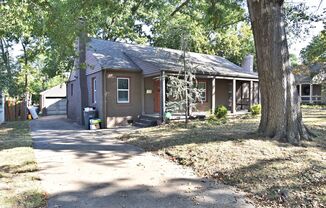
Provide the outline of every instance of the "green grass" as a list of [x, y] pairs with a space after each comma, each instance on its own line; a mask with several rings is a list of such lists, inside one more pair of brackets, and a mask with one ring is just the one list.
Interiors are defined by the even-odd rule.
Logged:
[[142, 146], [145, 150], [156, 152], [183, 165], [192, 167], [199, 176], [207, 177], [239, 188], [244, 191], [261, 207], [320, 207], [326, 204], [326, 134], [326, 110], [316, 109], [304, 109], [304, 121], [317, 136], [312, 142], [306, 141], [300, 146], [294, 146], [258, 136], [255, 132], [259, 123], [259, 117], [245, 116], [230, 119], [226, 124], [196, 121], [191, 123], [189, 128], [183, 128], [183, 124], [173, 124], [139, 130], [136, 134], [123, 135], [120, 139], [132, 144]]
[[46, 207], [46, 196], [40, 187], [40, 182], [36, 172], [37, 170], [37, 165], [32, 147], [32, 139], [30, 134], [28, 121], [21, 121], [17, 122], [11, 122], [1, 125], [0, 126], [0, 204], [0, 208], [35, 208]]

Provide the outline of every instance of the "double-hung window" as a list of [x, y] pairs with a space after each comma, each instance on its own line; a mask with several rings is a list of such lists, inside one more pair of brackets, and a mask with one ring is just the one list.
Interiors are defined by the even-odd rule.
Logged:
[[96, 78], [92, 78], [92, 103], [96, 103], [96, 90], [97, 92], [96, 83]]
[[201, 96], [201, 100], [202, 102], [206, 102], [207, 101], [206, 98], [206, 82], [198, 82], [198, 88], [200, 91]]
[[117, 103], [129, 103], [130, 101], [130, 97], [129, 82], [130, 82], [129, 78], [117, 78]]

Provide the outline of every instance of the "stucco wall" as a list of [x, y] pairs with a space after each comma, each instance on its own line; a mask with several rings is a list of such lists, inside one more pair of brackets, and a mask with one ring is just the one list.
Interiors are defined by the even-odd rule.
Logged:
[[[103, 102], [104, 96], [103, 87], [102, 82], [103, 84], [103, 73], [106, 71], [98, 71], [97, 73], [91, 74], [87, 76], [88, 95], [88, 106], [93, 107], [95, 107], [98, 113], [98, 116], [103, 122], [105, 118], [103, 110]], [[96, 101], [97, 102], [93, 103], [92, 98], [92, 81], [94, 77], [96, 80], [96, 91], [95, 98], [96, 96]]]
[[216, 107], [219, 105], [223, 105], [230, 109], [231, 109], [232, 95], [232, 81], [230, 80], [216, 79], [216, 84], [215, 82], [216, 88], [216, 96], [215, 98], [216, 102]]
[[324, 84], [326, 83], [322, 84], [322, 88], [321, 95], [322, 104], [326, 104], [326, 84]]
[[313, 85], [313, 95], [321, 95], [321, 85]]
[[[106, 102], [106, 115], [107, 127], [111, 127], [117, 125], [124, 125], [128, 123], [128, 121], [135, 120], [141, 113], [142, 108], [141, 103], [141, 83], [142, 77], [141, 73], [123, 72], [111, 71], [107, 71], [106, 78], [106, 88], [107, 93]], [[129, 85], [130, 93], [130, 103], [117, 103], [117, 77], [130, 78], [130, 87]]]
[[259, 95], [260, 97], [259, 90], [259, 84], [258, 82], [254, 82], [253, 91], [253, 104], [258, 104], [260, 101]]
[[[67, 117], [72, 120], [80, 124], [82, 123], [81, 112], [80, 98], [80, 94], [79, 79], [75, 79], [74, 81], [71, 81], [67, 83]], [[73, 90], [73, 95], [72, 93]]]

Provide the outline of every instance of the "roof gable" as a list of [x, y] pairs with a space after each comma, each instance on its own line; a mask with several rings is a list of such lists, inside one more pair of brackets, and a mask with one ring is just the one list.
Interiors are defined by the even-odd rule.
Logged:
[[[135, 71], [142, 71], [145, 75], [159, 73], [161, 70], [178, 72], [184, 66], [180, 60], [180, 58], [183, 52], [179, 50], [138, 45], [131, 44], [97, 39], [92, 38], [88, 44], [88, 51], [97, 61], [102, 69], [117, 69]], [[189, 52], [187, 55], [187, 61], [188, 65], [195, 68], [199, 73], [215, 75], [256, 78], [258, 77], [257, 73], [248, 71], [224, 58], [218, 56]]]

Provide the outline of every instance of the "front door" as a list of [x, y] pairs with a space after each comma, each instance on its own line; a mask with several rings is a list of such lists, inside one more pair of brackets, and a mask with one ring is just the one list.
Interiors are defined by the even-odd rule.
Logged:
[[160, 111], [160, 80], [154, 80], [154, 111], [155, 113], [159, 113]]

